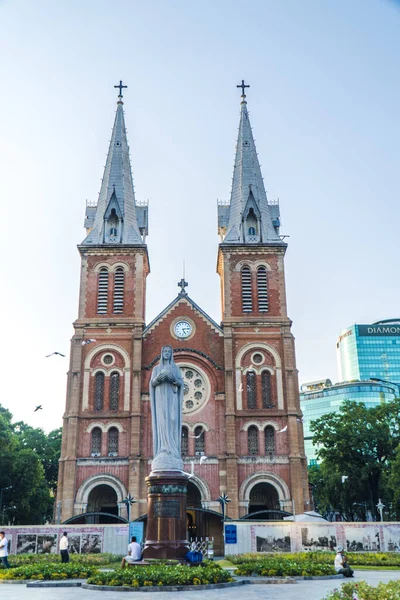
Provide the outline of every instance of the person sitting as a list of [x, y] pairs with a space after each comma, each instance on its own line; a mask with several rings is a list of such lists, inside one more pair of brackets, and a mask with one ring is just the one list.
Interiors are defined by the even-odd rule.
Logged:
[[337, 574], [341, 574], [347, 577], [353, 577], [354, 572], [349, 566], [346, 561], [346, 557], [345, 556], [343, 547], [339, 546], [337, 549], [337, 553], [335, 559], [334, 566]]
[[132, 535], [131, 542], [128, 546], [128, 555], [123, 558], [121, 564], [121, 568], [125, 568], [126, 563], [132, 564], [141, 560], [142, 556], [142, 551], [141, 547], [139, 543], [137, 543], [137, 538]]

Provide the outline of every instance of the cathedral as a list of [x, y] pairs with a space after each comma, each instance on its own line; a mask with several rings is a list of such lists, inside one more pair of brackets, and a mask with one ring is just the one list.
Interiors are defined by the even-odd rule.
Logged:
[[194, 536], [216, 536], [221, 527], [219, 495], [226, 493], [230, 500], [226, 514], [233, 519], [279, 519], [290, 513], [301, 513], [310, 508], [294, 342], [286, 302], [284, 259], [287, 246], [280, 235], [279, 205], [267, 199], [249, 118], [244, 82], [241, 85], [240, 119], [230, 200], [218, 204], [218, 232], [220, 239], [217, 262], [221, 293], [222, 320], [217, 324], [188, 294], [186, 280], [181, 280], [177, 297], [151, 322], [146, 322], [146, 278], [149, 273], [148, 238], [148, 205], [135, 199], [120, 82], [115, 119], [99, 196], [96, 204], [87, 203], [85, 219], [86, 236], [78, 247], [81, 258], [79, 305], [72, 338], [57, 497], [59, 521], [73, 522], [92, 514], [92, 524], [127, 519], [126, 496], [134, 496], [130, 518], [146, 520], [147, 494], [145, 479], [151, 471], [152, 441], [149, 383], [152, 368], [159, 362], [162, 345], [170, 344], [184, 380], [183, 419], [181, 444], [184, 469], [190, 474], [187, 500], [189, 533]]

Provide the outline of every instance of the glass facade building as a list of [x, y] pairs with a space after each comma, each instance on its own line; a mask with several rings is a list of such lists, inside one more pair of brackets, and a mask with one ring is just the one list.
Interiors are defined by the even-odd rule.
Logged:
[[344, 400], [350, 400], [362, 403], [371, 408], [385, 402], [393, 400], [398, 394], [397, 386], [373, 381], [360, 381], [344, 382], [333, 385], [329, 379], [321, 381], [301, 385], [300, 398], [301, 409], [303, 413], [303, 419], [305, 450], [309, 465], [316, 464], [316, 449], [312, 443], [312, 434], [310, 430], [310, 426], [311, 422], [328, 413], [333, 412], [338, 412]]
[[367, 325], [356, 324], [342, 331], [337, 341], [337, 353], [339, 376], [340, 381], [376, 379], [387, 382], [400, 384], [400, 319], [390, 319]]

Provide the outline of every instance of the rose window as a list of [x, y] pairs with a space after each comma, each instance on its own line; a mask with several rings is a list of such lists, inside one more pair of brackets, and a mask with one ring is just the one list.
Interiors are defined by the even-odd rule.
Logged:
[[207, 401], [209, 397], [209, 382], [207, 376], [202, 372], [192, 366], [179, 365], [182, 375], [184, 383], [183, 392], [183, 413], [189, 413], [197, 410], [203, 406]]

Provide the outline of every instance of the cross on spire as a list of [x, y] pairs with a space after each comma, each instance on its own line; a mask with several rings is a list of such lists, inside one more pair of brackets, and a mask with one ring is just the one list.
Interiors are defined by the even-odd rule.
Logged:
[[245, 84], [244, 80], [241, 81], [243, 82], [235, 87], [243, 89], [242, 90], [242, 97], [244, 97], [246, 96], [245, 92], [245, 88], [249, 88], [251, 86]]
[[120, 80], [119, 85], [115, 85], [114, 88], [119, 88], [119, 93], [118, 98], [123, 98], [122, 89], [129, 87], [127, 85], [122, 85], [122, 80]]
[[182, 295], [186, 294], [186, 289], [185, 289], [188, 285], [189, 284], [185, 281], [185, 277], [184, 279], [183, 277], [177, 285], [181, 288], [180, 294]]

